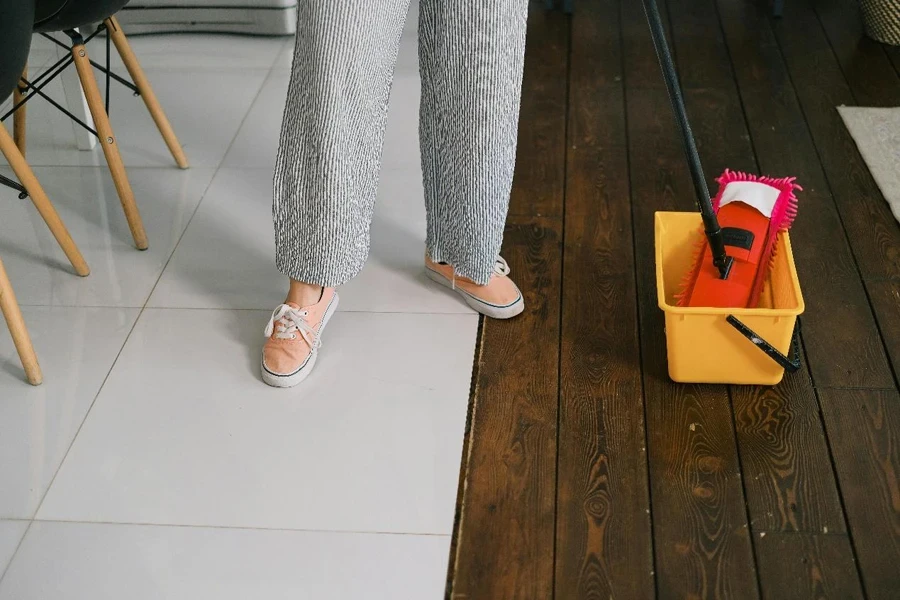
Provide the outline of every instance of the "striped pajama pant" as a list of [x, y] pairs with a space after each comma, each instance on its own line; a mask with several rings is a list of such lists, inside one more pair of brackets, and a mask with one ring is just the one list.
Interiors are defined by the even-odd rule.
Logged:
[[[292, 279], [324, 286], [336, 286], [347, 282], [361, 270], [369, 252], [369, 232], [375, 201], [392, 78], [409, 0], [299, 0], [295, 52], [275, 170], [273, 211], [277, 268]], [[502, 240], [514, 168], [522, 77], [528, 0], [420, 0], [419, 53], [422, 89], [419, 128], [427, 223], [426, 248], [433, 260], [453, 264], [458, 275], [485, 284], [491, 277]]]

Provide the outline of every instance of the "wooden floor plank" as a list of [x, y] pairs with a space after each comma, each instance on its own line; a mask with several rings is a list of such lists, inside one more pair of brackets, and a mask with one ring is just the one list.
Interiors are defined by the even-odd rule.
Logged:
[[889, 46], [885, 46], [884, 49], [889, 58], [894, 66], [895, 70], [900, 77], [900, 47]]
[[[776, 23], [775, 32], [816, 147], [857, 263], [864, 278], [900, 278], [900, 228], [888, 205], [836, 109], [840, 105], [854, 105], [856, 100], [809, 0], [796, 0], [785, 4], [785, 20]], [[885, 80], [874, 79], [869, 87], [880, 87], [895, 103], [900, 103], [900, 79], [895, 76]], [[888, 90], [889, 85], [897, 88], [896, 92]]]
[[[670, 37], [676, 60], [682, 86], [686, 89], [701, 89], [727, 92], [735, 88], [734, 77], [722, 29], [720, 25], [714, 3], [710, 0], [668, 0], [672, 31]], [[691, 111], [691, 116], [696, 120], [698, 113]], [[709, 158], [708, 152], [702, 158]]]
[[[659, 87], [664, 85], [660, 71], [659, 63], [655, 54], [652, 50], [652, 43], [649, 37], [648, 26], [641, 2], [624, 2], [620, 0], [621, 7], [619, 24], [621, 32], [621, 49], [623, 60], [622, 67], [628, 83], [632, 88]], [[656, 0], [667, 37], [671, 37], [667, 12], [667, 0]]]
[[865, 36], [859, 12], [859, 3], [855, 0], [816, 0], [814, 7], [840, 64], [844, 75], [856, 100], [854, 104], [862, 106], [897, 106], [900, 102], [900, 77], [893, 67], [883, 45]]
[[[858, 55], [877, 57], [872, 45], [854, 47], [829, 7], [848, 0], [798, 0], [791, 15], [804, 28], [809, 56], [775, 30], [762, 5], [728, 0], [671, 0], [660, 2], [686, 87], [686, 100], [708, 176], [728, 168], [800, 175], [807, 187], [793, 239], [808, 308], [803, 330], [812, 374], [795, 374], [774, 388], [675, 385], [667, 378], [663, 318], [656, 305], [653, 214], [657, 210], [694, 210], [694, 195], [640, 3], [627, 0], [582, 0], [570, 28], [568, 17], [532, 6], [517, 173], [504, 252], [529, 303], [527, 315], [508, 323], [485, 322], [475, 392], [448, 598], [495, 599], [665, 598], [856, 597], [888, 598], [900, 585], [893, 567], [900, 559], [900, 510], [896, 503], [900, 399], [895, 391], [825, 389], [831, 387], [893, 387], [900, 344], [900, 283], [892, 276], [891, 236], [858, 244], [844, 235], [846, 198], [866, 189], [858, 163], [843, 186], [833, 186], [830, 164], [846, 156], [847, 146], [820, 147], [837, 126], [826, 113], [839, 97], [889, 99], [892, 87], [877, 88], [871, 73], [886, 73], [885, 59], [847, 75]], [[876, 261], [864, 286], [852, 251]], [[815, 85], [822, 85], [827, 99], [811, 98]], [[827, 438], [819, 420], [817, 394], [827, 426]]]
[[556, 598], [570, 600], [595, 598], [652, 599], [654, 586], [639, 346], [629, 193], [624, 104], [619, 50], [618, 1], [601, 0], [581, 3], [572, 26], [568, 178], [566, 198], [559, 444]]
[[508, 322], [487, 320], [483, 323], [481, 360], [474, 383], [473, 408], [448, 595], [452, 599], [478, 600], [549, 599], [553, 595], [558, 401], [559, 330], [562, 253], [562, 218], [539, 215], [561, 215], [564, 197], [568, 32], [568, 18], [558, 13], [544, 13], [541, 2], [533, 1], [530, 16], [517, 167], [503, 252], [525, 297], [526, 313]]
[[894, 380], [867, 296], [807, 124], [765, 9], [762, 5], [719, 0], [718, 5], [761, 171], [774, 176], [796, 175], [804, 187], [798, 219], [792, 231], [794, 252], [803, 287], [807, 310], [803, 320], [804, 339], [816, 386], [893, 388]]
[[760, 550], [759, 567], [761, 576], [763, 597], [773, 599], [832, 598], [844, 600], [860, 599], [864, 597], [857, 577], [851, 545], [846, 535], [775, 533], [760, 532], [756, 534], [756, 546]]
[[553, 558], [555, 501], [560, 269], [560, 221], [546, 218], [525, 219], [515, 218], [508, 223], [504, 252], [525, 296], [527, 312], [512, 321], [487, 320], [483, 327], [483, 346], [475, 397], [454, 571], [451, 598], [500, 600], [526, 598], [551, 598], [553, 587]]
[[[802, 372], [788, 377], [778, 387], [732, 386], [731, 392], [738, 442], [744, 475], [744, 486], [752, 527], [756, 530], [781, 531], [844, 531], [844, 523], [827, 447], [818, 416], [818, 405], [808, 374]], [[726, 168], [757, 173], [757, 165], [727, 48], [719, 22], [714, 0], [669, 0], [669, 12], [672, 23], [673, 43], [686, 92], [686, 101], [707, 172], [717, 176]]]
[[694, 196], [675, 126], [640, 4], [622, 1], [629, 150], [636, 250], [636, 262], [651, 483], [651, 491], [658, 595], [662, 598], [709, 597], [757, 598], [757, 582], [747, 524], [727, 388], [720, 386], [687, 386], [672, 384], [667, 375], [663, 319], [656, 303], [653, 216], [655, 210], [694, 210]]
[[654, 529], [659, 597], [664, 598], [757, 598], [755, 569], [745, 516], [727, 397], [703, 386], [671, 386], [659, 380], [656, 385], [647, 385], [648, 403], [647, 425], [649, 433]]
[[559, 509], [557, 539], [557, 598], [650, 598], [653, 594], [653, 570], [639, 349], [634, 301], [634, 274], [610, 272], [611, 262], [603, 247], [612, 223], [595, 215], [573, 216], [566, 226], [566, 270], [575, 269], [579, 272], [565, 276], [559, 459]]
[[[804, 370], [788, 376], [777, 387], [735, 386], [732, 390], [737, 432], [742, 460], [744, 481], [753, 531], [782, 532], [827, 532], [838, 533], [846, 531], [841, 503], [830, 462], [829, 452], [819, 417], [817, 398], [807, 374]], [[758, 560], [763, 561], [770, 547], [761, 547], [756, 540]]]
[[565, 155], [566, 137], [569, 20], [561, 11], [545, 11], [542, 2], [532, 0], [530, 5], [521, 107], [519, 141], [515, 180], [511, 194], [509, 215], [514, 216], [546, 216], [561, 217], [563, 204], [561, 192], [565, 177], [565, 162], [559, 158]]
[[[900, 228], [855, 146], [848, 133], [841, 131], [839, 138], [831, 138], [824, 126], [817, 142], [825, 159], [831, 151], [838, 149], [851, 158], [846, 168], [839, 168], [835, 191], [836, 199], [845, 201], [842, 213], [849, 213], [849, 238], [864, 275], [871, 304], [888, 348], [888, 356], [896, 374], [900, 367], [900, 356], [894, 344], [892, 352], [888, 338], [893, 333], [888, 324], [897, 324], [895, 304], [878, 301], [883, 298], [884, 284], [875, 282], [882, 278], [900, 279]], [[900, 106], [900, 76], [891, 63], [884, 45], [864, 36], [858, 5], [854, 0], [819, 0], [814, 6], [840, 63], [854, 99], [849, 104], [867, 106]], [[822, 108], [817, 98], [823, 90], [814, 87], [808, 92], [814, 99], [814, 104]], [[807, 67], [802, 63], [796, 66], [801, 71]], [[844, 127], [842, 122], [831, 127]]]
[[872, 304], [879, 320], [879, 324], [889, 357], [894, 367], [895, 375], [900, 377], [900, 281], [875, 281], [868, 284], [869, 293]]
[[867, 595], [873, 599], [895, 599], [900, 588], [900, 466], [900, 395], [895, 391], [857, 390], [821, 390], [820, 398], [853, 540]]

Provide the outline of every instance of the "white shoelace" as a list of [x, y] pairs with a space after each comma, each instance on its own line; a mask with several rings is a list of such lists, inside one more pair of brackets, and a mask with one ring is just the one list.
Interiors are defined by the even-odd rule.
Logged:
[[494, 266], [494, 272], [499, 276], [507, 276], [510, 274], [511, 270], [506, 260], [502, 257], [498, 256]]
[[[510, 274], [511, 270], [506, 260], [502, 257], [498, 256], [495, 262], [493, 271], [498, 276], [504, 277]], [[456, 285], [455, 286], [457, 276], [454, 269], [452, 276], [451, 283], [452, 287], [455, 291]]]
[[268, 338], [274, 334], [276, 339], [296, 339], [298, 334], [309, 344], [310, 348], [315, 349], [321, 346], [321, 341], [316, 331], [306, 319], [309, 315], [308, 310], [301, 310], [282, 304], [274, 311], [264, 331], [264, 335]]

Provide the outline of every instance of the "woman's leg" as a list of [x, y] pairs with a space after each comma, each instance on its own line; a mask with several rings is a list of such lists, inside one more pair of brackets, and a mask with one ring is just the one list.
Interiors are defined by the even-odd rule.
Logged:
[[359, 272], [368, 258], [369, 228], [374, 206], [392, 76], [409, 0], [304, 0], [298, 3], [298, 21], [295, 52], [275, 171], [273, 213], [276, 242], [276, 264], [280, 271], [293, 280], [292, 293], [313, 286], [317, 293], [321, 286], [330, 287], [345, 283]]
[[286, 303], [277, 306], [266, 327], [261, 366], [263, 382], [273, 386], [290, 387], [299, 384], [310, 374], [317, 358], [322, 332], [340, 302], [334, 288], [356, 275], [368, 258], [369, 230], [376, 193], [392, 76], [409, 0], [301, 0], [298, 4], [298, 23], [295, 53], [275, 171], [273, 212], [277, 267], [292, 280]]
[[450, 263], [458, 275], [479, 284], [488, 284], [495, 273], [507, 212], [515, 162], [528, 4], [528, 0], [421, 0], [419, 25], [422, 92], [420, 115], [420, 139], [428, 221], [427, 247], [430, 257], [436, 262]]

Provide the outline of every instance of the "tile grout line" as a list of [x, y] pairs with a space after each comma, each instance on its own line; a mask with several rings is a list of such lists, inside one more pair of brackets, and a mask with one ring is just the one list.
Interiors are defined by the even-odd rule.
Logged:
[[[144, 70], [149, 73], [157, 72], [167, 74], [172, 72], [182, 74], [199, 73], [258, 73], [261, 69], [257, 66], [234, 67], [218, 66], [213, 67], [201, 66], [179, 67], [149, 66], [144, 66]], [[279, 71], [283, 72], [291, 70], [275, 67], [283, 51], [283, 46], [278, 49], [266, 70], [266, 74], [260, 87], [250, 104], [250, 109], [255, 104], [263, 88], [274, 72]], [[31, 168], [94, 168], [108, 170], [108, 166], [99, 164], [93, 165], [69, 164], [40, 164], [30, 163]], [[216, 175], [224, 160], [225, 156], [231, 148], [249, 113], [249, 108], [240, 123], [234, 137], [229, 143], [221, 161], [216, 165], [202, 165], [195, 168], [215, 169]], [[141, 169], [171, 169], [171, 166], [153, 165], [134, 166], [126, 165], [128, 170]], [[49, 57], [39, 65], [29, 67], [30, 71], [33, 67], [39, 70], [44, 68], [56, 59]], [[112, 68], [121, 68], [123, 65], [115, 64]], [[289, 36], [283, 36], [285, 44]], [[7, 166], [1, 170], [10, 170]], [[255, 167], [239, 167], [249, 169]]]
[[148, 294], [144, 303], [134, 320], [131, 327], [88, 408], [52, 477], [33, 513], [32, 517], [9, 562], [0, 576], [0, 586], [18, 553], [55, 481], [92, 410], [130, 339], [154, 292], [162, 276], [169, 264], [193, 219], [206, 197], [228, 154], [245, 123], [252, 108], [260, 96], [265, 85], [272, 73], [272, 65], [268, 71], [236, 130], [234, 135], [218, 164], [214, 167], [207, 167], [214, 171], [196, 206], [171, 252], [156, 281]]
[[110, 521], [71, 520], [61, 519], [33, 519], [29, 523], [117, 526], [124, 526], [150, 528], [169, 528], [238, 531], [251, 531], [297, 533], [320, 533], [346, 535], [380, 535], [426, 537], [447, 538], [452, 537], [452, 533], [423, 532], [413, 532], [378, 530], [350, 530], [280, 527], [263, 527], [243, 526], [187, 524], [183, 523], [154, 523], [144, 522]]
[[[280, 50], [275, 55], [270, 65], [267, 73], [236, 130], [234, 135], [218, 164], [214, 167], [199, 167], [212, 169], [213, 173], [181, 235], [174, 246], [153, 287], [148, 294], [143, 306], [138, 312], [128, 333], [122, 343], [105, 376], [58, 465], [53, 476], [36, 507], [28, 524], [7, 564], [0, 574], [0, 587], [16, 558], [46, 498], [82, 429], [99, 397], [147, 306], [151, 297], [192, 221], [207, 195], [228, 154], [245, 123], [253, 106], [259, 98], [265, 85], [268, 81], [281, 54]], [[57, 168], [65, 168], [67, 165], [46, 165]], [[85, 168], [79, 165], [73, 165], [69, 168]], [[92, 168], [101, 168], [99, 165]]]
[[[1, 520], [19, 522], [27, 522], [25, 529], [22, 533], [16, 546], [7, 563], [0, 572], [0, 585], [1, 587], [7, 573], [11, 567], [31, 528], [34, 522], [34, 517], [37, 513], [37, 511], [40, 507], [40, 502], [32, 517], [27, 519], [0, 519]], [[48, 58], [37, 68], [42, 69], [51, 62], [52, 58]], [[122, 347], [124, 347], [126, 341], [127, 343], [128, 335], [123, 342]], [[102, 383], [98, 390], [97, 394], [98, 396], [101, 388], [102, 390]], [[65, 458], [65, 454], [60, 463], [60, 467]], [[4, 123], [0, 123], [0, 127], [4, 127]], [[79, 425], [78, 431], [80, 431], [81, 425]], [[87, 411], [85, 414], [85, 420], [87, 416]], [[41, 499], [41, 504], [43, 501], [43, 496]], [[66, 455], [69, 453], [67, 448]], [[7, 167], [6, 170], [12, 170]], [[54, 480], [56, 474], [54, 472]], [[49, 491], [49, 487], [48, 485], [47, 491]], [[119, 351], [121, 353], [121, 346]], [[113, 364], [114, 366], [115, 361], [114, 359]], [[110, 372], [112, 368], [110, 365]], [[108, 378], [109, 373], [108, 371], [107, 376]], [[95, 396], [94, 400], [96, 400], [96, 394]], [[52, 479], [50, 484], [52, 486]], [[57, 467], [57, 473], [59, 468]], [[92, 400], [91, 407], [93, 404]], [[134, 325], [132, 325], [133, 330]], [[82, 420], [83, 425], [84, 420]], [[88, 410], [89, 413], [90, 408]], [[105, 377], [104, 382], [105, 384]], [[77, 437], [77, 430], [76, 435]], [[74, 436], [73, 441], [74, 443]]]
[[[109, 377], [123, 351], [135, 328], [139, 319], [141, 313], [139, 312], [135, 317], [128, 333], [123, 341], [104, 378], [79, 425], [73, 437], [59, 463], [47, 487], [36, 506], [32, 515], [31, 520], [33, 522], [53, 484], [80, 432]], [[2, 583], [2, 578], [0, 578], [0, 583]]]
[[[273, 72], [273, 67], [278, 55], [270, 66], [268, 71], [242, 119], [236, 130], [212, 176], [198, 203], [185, 226], [158, 276], [145, 301], [138, 319], [145, 311], [170, 263], [194, 219], [202, 206], [215, 180], [223, 168], [229, 154], [246, 123], [249, 116], [260, 97]], [[167, 308], [165, 307], [150, 307], [154, 308]]]
[[21, 522], [26, 522], [27, 526], [23, 532], [10, 559], [0, 575], [0, 590], [4, 580], [20, 550], [32, 526], [37, 523], [104, 526], [124, 526], [161, 529], [190, 529], [243, 532], [260, 532], [306, 534], [329, 534], [341, 536], [351, 535], [364, 536], [382, 536], [441, 539], [446, 538], [452, 538], [453, 533], [406, 532], [314, 529], [235, 526], [197, 525], [181, 524], [113, 522], [103, 521], [77, 521], [42, 519], [4, 519], [0, 521]]
[[[57, 304], [52, 305], [32, 304], [20, 304], [21, 308], [34, 309], [92, 309], [125, 311], [130, 310], [170, 310], [193, 311], [242, 312], [271, 312], [270, 308], [236, 307], [169, 306], [119, 306], [97, 305], [79, 305]], [[421, 311], [391, 310], [364, 310], [342, 309], [338, 308], [337, 314], [392, 314], [409, 315], [460, 316], [479, 317], [478, 313], [474, 311], [466, 312], [444, 311], [427, 310]]]
[[[10, 557], [8, 562], [0, 573], [0, 590], [2, 590], [2, 584], [5, 577], [12, 565], [20, 549], [24, 542], [25, 538], [30, 530], [34, 520], [28, 520], [28, 523], [17, 544], [14, 551]], [[0, 126], [4, 126], [1, 123]]]
[[[203, 202], [206, 198], [213, 181], [221, 170], [226, 157], [242, 129], [251, 110], [258, 100], [265, 85], [276, 70], [273, 65], [264, 79], [258, 91], [236, 131], [218, 166], [214, 167], [214, 172], [186, 226], [174, 247], [156, 282], [148, 295], [146, 300], [142, 306], [101, 306], [61, 305], [22, 305], [28, 308], [74, 308], [79, 309], [94, 308], [116, 310], [137, 310], [138, 313], [133, 324], [96, 395], [60, 463], [55, 474], [37, 507], [32, 518], [28, 519], [29, 523], [36, 521], [54, 521], [35, 518], [52, 486], [59, 471], [62, 467], [92, 408], [104, 387], [139, 320], [146, 310], [215, 310], [224, 312], [245, 311], [264, 311], [268, 309], [248, 308], [217, 308], [213, 309], [197, 307], [152, 307], [148, 306], [151, 297], [192, 221]], [[348, 313], [367, 314], [398, 314], [442, 316], [459, 316], [472, 317], [475, 313], [467, 312], [420, 312], [410, 313], [406, 311], [344, 311]], [[448, 534], [411, 534], [415, 535], [450, 535]], [[360, 533], [391, 533], [389, 532], [356, 532]], [[72, 168], [84, 168], [76, 165]], [[150, 168], [164, 168], [162, 167], [146, 167]], [[92, 520], [84, 523], [94, 523]], [[177, 526], [175, 525], [160, 525], [164, 526]], [[101, 167], [87, 167], [91, 168], [103, 168]]]
[[[213, 182], [225, 165], [226, 159], [245, 125], [250, 113], [259, 100], [265, 87], [271, 80], [274, 73], [282, 73], [285, 69], [275, 68], [282, 53], [278, 53], [235, 133], [217, 166], [209, 167], [213, 173], [194, 210], [169, 255], [167, 260], [142, 306], [129, 307], [105, 306], [93, 308], [120, 310], [138, 310], [133, 323], [84, 417], [58, 466], [31, 519], [9, 519], [28, 523], [10, 560], [0, 575], [1, 584], [31, 529], [33, 523], [66, 523], [100, 525], [127, 525], [145, 527], [181, 527], [185, 528], [266, 531], [376, 535], [411, 536], [449, 538], [453, 532], [447, 533], [333, 530], [254, 527], [239, 527], [153, 523], [136, 523], [92, 521], [70, 521], [36, 518], [44, 502], [95, 404], [105, 386], [141, 317], [147, 309], [174, 310], [199, 310], [192, 307], [150, 307], [148, 304], [202, 203], [206, 200]], [[411, 313], [404, 311], [345, 311], [349, 313], [376, 314], [402, 314], [440, 316], [462, 315], [469, 317], [475, 314], [470, 312], [421, 312]], [[47, 305], [26, 305], [30, 307], [53, 308], [92, 308], [84, 306]], [[268, 309], [235, 309], [223, 308], [213, 310], [230, 311], [262, 311]], [[72, 165], [68, 168], [84, 169], [82, 165]], [[133, 167], [147, 169], [164, 167]], [[88, 166], [87, 168], [103, 168], [99, 166]], [[249, 167], [224, 167], [240, 169]], [[65, 165], [51, 165], [65, 168]]]

